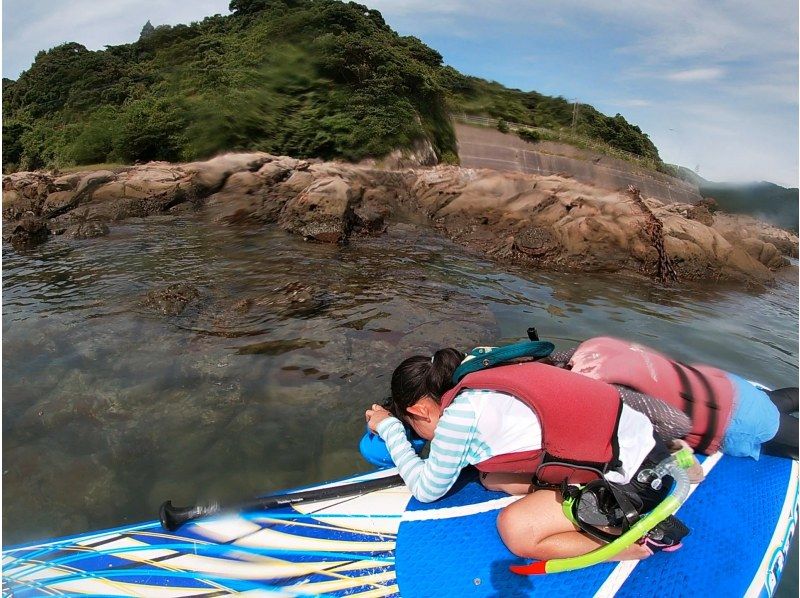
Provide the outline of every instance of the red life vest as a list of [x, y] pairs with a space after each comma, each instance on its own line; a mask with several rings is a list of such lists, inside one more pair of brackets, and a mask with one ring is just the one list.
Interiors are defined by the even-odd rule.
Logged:
[[637, 344], [608, 337], [596, 337], [588, 340], [579, 345], [570, 361], [573, 372], [612, 384], [623, 385], [657, 398], [686, 413], [692, 423], [692, 429], [685, 439], [698, 453], [711, 454], [718, 450], [731, 419], [735, 392], [733, 384], [724, 371], [712, 367], [700, 365], [688, 365], [676, 362], [653, 350]]
[[565, 479], [570, 483], [583, 483], [599, 478], [603, 473], [620, 465], [618, 458], [617, 431], [622, 405], [618, 391], [611, 386], [550, 365], [529, 362], [491, 368], [466, 375], [458, 385], [443, 395], [441, 405], [443, 409], [450, 405], [459, 392], [465, 389], [486, 389], [509, 394], [520, 400], [533, 410], [540, 422], [542, 433], [542, 449], [499, 455], [477, 464], [479, 470], [487, 472], [520, 472], [533, 473], [539, 481], [550, 484], [561, 484]]

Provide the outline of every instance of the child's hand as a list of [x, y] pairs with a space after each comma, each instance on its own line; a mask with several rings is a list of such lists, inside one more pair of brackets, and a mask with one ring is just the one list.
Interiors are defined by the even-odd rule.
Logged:
[[367, 410], [365, 414], [368, 426], [372, 432], [376, 432], [377, 425], [388, 417], [392, 417], [392, 414], [386, 409], [377, 404], [373, 404], [371, 408]]

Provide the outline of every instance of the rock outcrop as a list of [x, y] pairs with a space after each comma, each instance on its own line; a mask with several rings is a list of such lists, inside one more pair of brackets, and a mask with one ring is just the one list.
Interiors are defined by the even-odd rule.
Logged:
[[357, 165], [278, 157], [263, 153], [226, 154], [204, 162], [177, 164], [156, 162], [118, 169], [57, 176], [41, 172], [14, 173], [3, 177], [4, 235], [20, 247], [43, 241], [48, 232], [82, 238], [106, 234], [109, 226], [126, 218], [197, 211], [204, 217], [231, 226], [272, 223], [312, 241], [343, 244], [357, 234], [381, 234], [391, 220], [427, 223], [451, 239], [496, 260], [556, 270], [613, 272], [625, 270], [656, 277], [667, 262], [678, 278], [768, 282], [773, 271], [787, 263], [784, 255], [797, 256], [798, 236], [750, 218], [710, 212], [706, 205], [668, 204], [624, 190], [613, 192], [554, 175], [542, 176], [446, 166], [386, 169], [367, 164]]

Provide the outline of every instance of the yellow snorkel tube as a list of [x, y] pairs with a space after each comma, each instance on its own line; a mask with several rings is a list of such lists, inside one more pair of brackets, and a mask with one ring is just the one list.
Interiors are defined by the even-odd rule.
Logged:
[[[525, 565], [511, 565], [510, 570], [515, 573], [525, 575], [553, 573], [576, 570], [603, 562], [615, 556], [642, 538], [656, 526], [679, 509], [688, 496], [690, 489], [690, 483], [686, 470], [694, 463], [690, 450], [684, 449], [660, 462], [654, 469], [653, 488], [657, 490], [664, 476], [671, 476], [674, 482], [670, 492], [663, 501], [633, 524], [630, 528], [614, 540], [590, 553], [574, 557], [533, 562]], [[569, 508], [568, 518], [574, 520], [571, 512], [572, 501], [564, 500], [565, 513]]]

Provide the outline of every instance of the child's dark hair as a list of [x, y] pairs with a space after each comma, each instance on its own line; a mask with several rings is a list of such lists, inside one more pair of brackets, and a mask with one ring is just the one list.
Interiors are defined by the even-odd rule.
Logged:
[[401, 419], [405, 419], [407, 415], [407, 409], [425, 395], [429, 395], [438, 403], [443, 395], [454, 386], [452, 379], [452, 375], [463, 359], [465, 354], [453, 348], [438, 349], [432, 357], [417, 355], [405, 359], [393, 372], [391, 382], [391, 396], [384, 405], [392, 414]]

